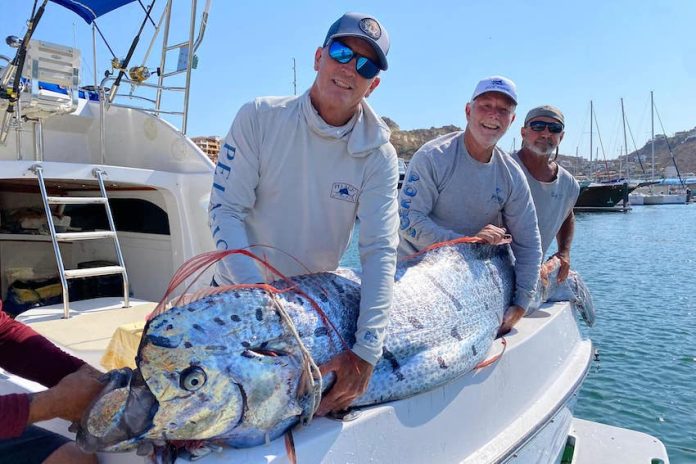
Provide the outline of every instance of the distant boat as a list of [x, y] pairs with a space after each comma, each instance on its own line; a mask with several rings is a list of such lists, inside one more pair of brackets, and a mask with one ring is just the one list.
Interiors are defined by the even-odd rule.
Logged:
[[[642, 201], [643, 202], [639, 204], [648, 205], [679, 204], [685, 204], [689, 202], [691, 198], [691, 191], [688, 187], [688, 183], [689, 179], [683, 179], [680, 174], [669, 144], [667, 143], [678, 178], [664, 179], [659, 181], [655, 181], [653, 185], [657, 187], [663, 186], [666, 190], [653, 191], [652, 185], [648, 192], [641, 193]], [[652, 127], [651, 134], [652, 169], [651, 178], [654, 178], [654, 147], [655, 143], [654, 124], [654, 119], [655, 107], [653, 97], [653, 92], [651, 92], [651, 125]]]
[[[580, 182], [580, 191], [573, 210], [578, 211], [596, 212], [605, 211], [619, 211], [621, 212], [630, 210], [629, 201], [629, 195], [634, 189], [638, 188], [641, 184], [637, 182], [628, 180], [621, 178], [602, 181], [598, 181], [588, 180]], [[592, 161], [593, 139], [593, 123], [597, 123], [594, 118], [593, 104], [590, 100], [590, 162]]]
[[676, 204], [683, 204], [687, 203], [687, 193], [660, 193], [658, 194], [644, 195], [644, 205]]
[[574, 208], [577, 211], [626, 211], [630, 209], [629, 202], [629, 194], [637, 188], [648, 183], [636, 183], [638, 182], [622, 179], [618, 179], [610, 181], [600, 182], [585, 181], [580, 183], [580, 192]]

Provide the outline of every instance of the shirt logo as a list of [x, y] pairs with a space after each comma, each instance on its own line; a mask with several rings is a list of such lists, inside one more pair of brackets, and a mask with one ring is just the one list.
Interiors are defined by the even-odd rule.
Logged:
[[340, 182], [333, 183], [331, 194], [331, 198], [337, 199], [354, 203], [357, 203], [358, 193], [359, 195], [359, 190], [355, 187], [349, 184]]

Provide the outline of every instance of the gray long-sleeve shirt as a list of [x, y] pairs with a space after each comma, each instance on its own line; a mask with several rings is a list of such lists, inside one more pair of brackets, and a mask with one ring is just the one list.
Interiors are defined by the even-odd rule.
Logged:
[[514, 160], [496, 147], [489, 162], [483, 164], [471, 157], [464, 144], [463, 132], [454, 132], [429, 141], [415, 153], [411, 161], [399, 196], [400, 236], [399, 255], [404, 256], [420, 250], [434, 243], [477, 234], [487, 223], [507, 228], [513, 239], [511, 247], [516, 260], [515, 266], [516, 288], [513, 303], [526, 310], [531, 302], [538, 277], [542, 255], [539, 233], [534, 205], [525, 176]]
[[519, 157], [519, 152], [515, 152], [512, 157], [519, 164], [527, 179], [535, 206], [542, 245], [542, 254], [545, 255], [554, 239], [558, 233], [563, 223], [572, 211], [578, 196], [580, 188], [578, 183], [570, 173], [559, 165], [556, 178], [550, 182], [544, 182], [536, 180], [527, 169]]
[[[396, 258], [398, 220], [396, 196], [398, 173], [396, 152], [389, 142], [390, 130], [364, 100], [353, 118], [343, 127], [328, 125], [314, 109], [308, 92], [298, 97], [269, 97], [259, 98], [241, 108], [226, 138], [216, 167], [209, 211], [210, 226], [218, 250], [239, 249], [254, 245], [272, 246], [251, 249], [286, 276], [335, 270], [350, 241], [356, 217], [360, 220], [359, 252], [362, 268], [360, 311], [353, 350], [361, 358], [373, 364], [380, 358], [392, 297]], [[217, 264], [215, 279], [219, 284], [259, 282], [276, 279], [247, 257], [231, 256]]]

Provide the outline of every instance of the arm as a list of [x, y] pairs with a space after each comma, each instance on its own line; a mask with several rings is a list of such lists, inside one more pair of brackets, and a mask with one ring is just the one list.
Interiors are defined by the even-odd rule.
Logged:
[[513, 300], [513, 304], [526, 311], [532, 301], [539, 276], [542, 257], [541, 243], [533, 200], [525, 176], [517, 165], [510, 167], [511, 181], [511, 193], [504, 206], [503, 213], [504, 220], [513, 240], [511, 246], [515, 259], [515, 269], [516, 285]]
[[58, 384], [47, 390], [32, 395], [27, 423], [29, 424], [58, 417], [73, 422], [79, 421], [83, 413], [97, 394], [102, 390], [103, 386], [98, 380], [100, 373], [86, 364], [77, 371], [64, 377]]
[[389, 144], [390, 157], [380, 159], [378, 164], [365, 182], [358, 207], [358, 217], [360, 221], [359, 251], [362, 269], [362, 278], [360, 311], [357, 323], [356, 339], [353, 352], [374, 366], [382, 354], [382, 346], [391, 305], [396, 264], [396, 248], [398, 244], [398, 230], [399, 224], [397, 202], [398, 164], [393, 148]]
[[[255, 190], [259, 180], [259, 163], [258, 128], [254, 103], [248, 103], [241, 108], [233, 123], [221, 149], [214, 175], [209, 211], [209, 224], [217, 250], [243, 249], [250, 246], [245, 226], [245, 218], [254, 205], [256, 199]], [[218, 284], [263, 282], [264, 279], [255, 263], [247, 257], [234, 255], [228, 257], [220, 263], [216, 269], [216, 278], [221, 280]]]
[[[39, 382], [46, 386], [52, 387], [59, 383], [62, 378], [80, 369], [94, 370], [83, 364], [84, 362], [65, 353], [29, 327], [12, 319], [0, 310], [0, 365], [8, 371], [25, 378]], [[27, 424], [41, 419], [46, 414], [40, 414], [37, 418], [32, 416], [32, 408], [34, 408], [34, 415], [44, 407], [40, 398], [38, 405], [33, 405], [30, 394], [11, 394], [0, 396], [0, 415], [3, 419], [0, 423], [0, 438], [9, 438], [21, 435]], [[79, 390], [72, 388], [70, 392], [74, 397]], [[33, 396], [45, 396], [45, 391]]]
[[409, 243], [416, 250], [420, 250], [434, 243], [451, 240], [460, 237], [455, 232], [437, 225], [429, 216], [437, 201], [439, 195], [438, 186], [438, 175], [430, 152], [421, 149], [413, 156], [405, 176], [404, 183], [399, 194], [399, 214], [401, 222], [399, 233], [402, 240]]
[[391, 306], [396, 260], [396, 247], [398, 243], [398, 219], [396, 199], [396, 190], [398, 173], [396, 157], [390, 145], [389, 150], [390, 158], [381, 158], [375, 168], [368, 176], [361, 192], [358, 213], [360, 225], [359, 252], [363, 271], [362, 278], [360, 309], [355, 337], [356, 341], [351, 351], [345, 351], [321, 366], [322, 376], [334, 371], [337, 381], [323, 400], [316, 414], [324, 415], [331, 411], [344, 410], [367, 389], [374, 366], [380, 358]]
[[573, 211], [571, 211], [561, 226], [556, 236], [558, 247], [558, 251], [554, 254], [561, 260], [561, 265], [558, 274], [558, 283], [562, 282], [567, 278], [570, 267], [570, 251], [574, 233], [574, 228], [575, 220]]

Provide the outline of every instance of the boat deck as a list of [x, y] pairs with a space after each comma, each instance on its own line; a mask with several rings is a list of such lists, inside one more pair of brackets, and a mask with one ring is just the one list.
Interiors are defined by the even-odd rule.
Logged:
[[627, 463], [668, 464], [669, 460], [664, 444], [656, 438], [641, 432], [621, 428], [574, 418], [571, 427], [570, 436], [574, 441], [574, 454], [570, 464], [589, 464], [616, 463], [623, 462]]

